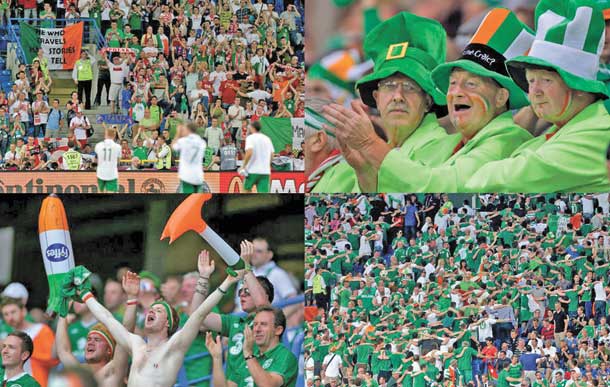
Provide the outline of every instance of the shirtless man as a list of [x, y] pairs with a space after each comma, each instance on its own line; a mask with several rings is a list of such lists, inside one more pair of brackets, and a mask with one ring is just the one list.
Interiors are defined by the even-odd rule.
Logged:
[[[85, 359], [86, 363], [93, 373], [100, 387], [115, 387], [122, 386], [124, 378], [127, 374], [128, 354], [124, 347], [117, 345], [114, 339], [103, 324], [97, 324], [92, 327], [87, 336], [87, 343], [85, 349]], [[137, 299], [140, 288], [140, 279], [138, 275], [128, 271], [123, 277], [122, 284], [124, 290], [128, 297], [123, 320], [123, 324], [128, 331], [132, 332], [135, 327]], [[72, 353], [69, 339], [66, 318], [60, 317], [58, 321], [56, 337], [57, 354], [61, 362], [65, 367], [78, 366], [80, 363]]]
[[82, 299], [97, 319], [104, 324], [115, 338], [119, 345], [124, 346], [132, 357], [132, 364], [130, 369], [128, 387], [170, 387], [174, 385], [179, 370], [183, 363], [184, 356], [199, 331], [202, 322], [231, 286], [241, 279], [243, 272], [239, 272], [237, 277], [227, 276], [220, 286], [209, 295], [205, 300], [191, 315], [181, 330], [177, 332], [179, 317], [177, 312], [168, 304], [164, 301], [155, 302], [147, 314], [144, 327], [146, 341], [141, 337], [130, 332], [113, 317], [111, 313], [100, 304], [90, 292], [81, 295]]

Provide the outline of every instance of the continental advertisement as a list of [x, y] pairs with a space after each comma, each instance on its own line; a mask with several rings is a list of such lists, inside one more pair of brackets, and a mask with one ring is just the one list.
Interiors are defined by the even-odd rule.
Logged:
[[[98, 193], [96, 172], [36, 172], [6, 172], [0, 173], [0, 193]], [[121, 171], [119, 175], [119, 193], [142, 194], [179, 193], [179, 181], [177, 173], [173, 172], [143, 171]], [[205, 181], [211, 193], [243, 193], [243, 179], [237, 173], [229, 172], [205, 172]], [[274, 172], [271, 176], [270, 193], [304, 193], [304, 176], [302, 172]]]

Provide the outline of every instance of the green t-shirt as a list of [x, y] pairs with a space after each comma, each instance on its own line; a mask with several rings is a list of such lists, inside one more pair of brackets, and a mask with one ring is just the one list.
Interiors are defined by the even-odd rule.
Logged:
[[425, 379], [425, 374], [424, 372], [420, 372], [419, 374], [414, 377], [413, 378], [413, 387], [424, 387], [426, 386]]
[[107, 29], [105, 37], [106, 39], [109, 47], [116, 48], [121, 47], [121, 42], [122, 42], [124, 38], [124, 34], [122, 30], [118, 28], [116, 32], [111, 29]]
[[242, 353], [244, 336], [243, 332], [246, 325], [251, 323], [255, 315], [250, 315], [245, 318], [231, 315], [224, 315], [221, 316], [221, 335], [227, 337], [228, 337], [228, 352], [226, 366], [226, 378], [229, 379], [240, 370], [245, 368], [245, 361]]
[[[3, 387], [40, 387], [40, 385], [33, 377], [26, 373], [22, 373], [22, 374], [17, 376], [6, 382], [6, 384], [2, 384]], [[0, 378], [4, 379], [4, 372], [2, 368], [2, 375], [0, 375]]]
[[[457, 358], [458, 365], [458, 369], [461, 371], [465, 371], [472, 370], [472, 357], [477, 355], [477, 351], [470, 347], [468, 347], [464, 352], [464, 353], [461, 357]], [[458, 350], [461, 352], [462, 350], [463, 349]]]
[[148, 156], [148, 148], [144, 146], [137, 146], [133, 148], [133, 155], [134, 157], [138, 157], [141, 160], [146, 160]]
[[[184, 362], [184, 366], [188, 380], [193, 380], [208, 375], [212, 374], [212, 361], [211, 356], [207, 355], [207, 356], [193, 360]], [[204, 334], [199, 333], [195, 338], [185, 355], [185, 358], [197, 354], [208, 352], [208, 350], [205, 344], [205, 338]], [[188, 319], [188, 315], [184, 313], [181, 313], [179, 326], [182, 328]], [[210, 385], [210, 381], [204, 381], [194, 384], [189, 384], [189, 386], [206, 387]], [[218, 306], [213, 309], [214, 314], [219, 312]]]
[[506, 378], [510, 375], [506, 369], [503, 369], [499, 374], [498, 376], [497, 387], [509, 387], [509, 384]]
[[[260, 355], [258, 346], [255, 345], [253, 354], [261, 367], [267, 372], [277, 374], [283, 377], [283, 381], [282, 386], [295, 387], [298, 370], [298, 363], [296, 357], [285, 347], [280, 343], [272, 349]], [[256, 386], [246, 366], [237, 369], [238, 377], [230, 379], [237, 383], [237, 387], [252, 387]]]
[[521, 378], [523, 367], [520, 363], [515, 364], [517, 365], [510, 364], [508, 368], [508, 376], [510, 376], [512, 378]]
[[356, 347], [356, 362], [359, 364], [368, 364], [369, 358], [369, 356], [373, 353], [374, 349], [373, 345], [372, 344], [364, 343], [365, 344], [361, 344]]

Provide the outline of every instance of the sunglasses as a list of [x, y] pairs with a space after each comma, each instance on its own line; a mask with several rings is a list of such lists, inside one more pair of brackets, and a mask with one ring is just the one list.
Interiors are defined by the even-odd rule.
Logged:
[[239, 296], [246, 295], [244, 296], [249, 296], [250, 294], [249, 289], [245, 288], [241, 289], [240, 290], [238, 293]]

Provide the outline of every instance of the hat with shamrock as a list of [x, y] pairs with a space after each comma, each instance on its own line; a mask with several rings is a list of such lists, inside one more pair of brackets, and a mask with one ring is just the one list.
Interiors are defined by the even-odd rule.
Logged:
[[431, 71], [439, 64], [445, 62], [446, 44], [446, 34], [442, 25], [437, 21], [419, 16], [406, 12], [402, 12], [381, 23], [368, 33], [364, 42], [364, 50], [367, 56], [374, 60], [374, 68], [373, 72], [359, 80], [356, 85], [360, 93], [362, 101], [368, 106], [377, 107], [373, 94], [379, 81], [398, 73], [402, 74], [412, 79], [428, 94], [432, 97], [436, 105], [446, 105], [445, 96], [435, 86], [430, 77]]
[[557, 71], [568, 87], [577, 90], [597, 94], [605, 98], [610, 96], [604, 84], [596, 79], [599, 68], [600, 55], [603, 49], [605, 37], [605, 25], [604, 16], [598, 2], [594, 0], [541, 0], [536, 9], [536, 37], [527, 56], [519, 56], [507, 62], [507, 68], [513, 80], [524, 90], [528, 89], [525, 71], [528, 68], [539, 68]]
[[529, 104], [526, 94], [518, 87], [508, 75], [505, 65], [506, 60], [525, 54], [530, 47], [534, 39], [534, 35], [530, 28], [520, 22], [513, 12], [504, 8], [494, 8], [486, 15], [478, 29], [464, 50], [460, 59], [440, 65], [433, 71], [432, 78], [437, 87], [446, 93], [448, 89], [450, 75], [454, 68], [459, 68], [480, 76], [491, 78], [504, 88], [509, 91], [509, 106], [512, 110]]

